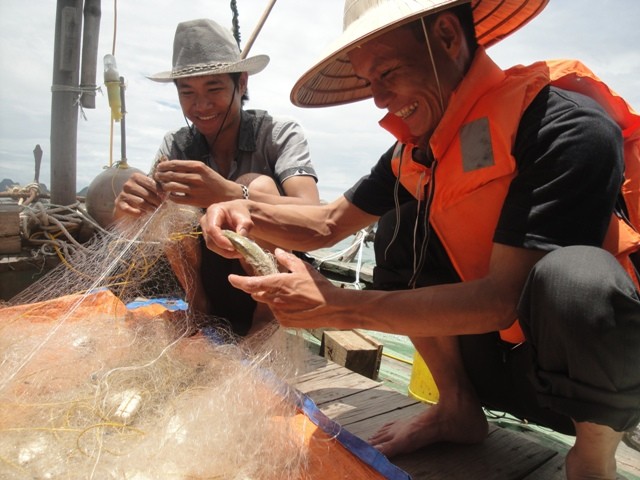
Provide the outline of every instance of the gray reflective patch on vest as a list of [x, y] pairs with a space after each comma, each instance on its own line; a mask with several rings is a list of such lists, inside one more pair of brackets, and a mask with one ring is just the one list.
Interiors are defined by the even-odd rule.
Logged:
[[460, 139], [463, 167], [463, 171], [467, 172], [494, 165], [494, 158], [492, 149], [488, 118], [484, 117], [462, 126], [459, 134]]

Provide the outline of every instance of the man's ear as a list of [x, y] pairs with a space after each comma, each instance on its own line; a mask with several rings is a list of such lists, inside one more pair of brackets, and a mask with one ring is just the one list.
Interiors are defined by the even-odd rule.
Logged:
[[445, 52], [453, 59], [455, 59], [459, 56], [461, 48], [463, 48], [465, 40], [463, 30], [457, 17], [452, 12], [444, 12], [437, 16], [433, 25], [433, 33], [440, 43]]
[[239, 79], [238, 85], [239, 89], [239, 92], [243, 95], [245, 94], [247, 90], [248, 78], [248, 73], [246, 72], [242, 72]]

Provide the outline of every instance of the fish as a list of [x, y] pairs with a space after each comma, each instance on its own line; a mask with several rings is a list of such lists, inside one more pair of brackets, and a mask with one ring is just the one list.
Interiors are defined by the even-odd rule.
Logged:
[[230, 230], [222, 230], [222, 234], [229, 240], [237, 252], [239, 252], [245, 260], [254, 270], [255, 274], [260, 276], [278, 273], [277, 263], [273, 255], [263, 249], [255, 242], [248, 238]]

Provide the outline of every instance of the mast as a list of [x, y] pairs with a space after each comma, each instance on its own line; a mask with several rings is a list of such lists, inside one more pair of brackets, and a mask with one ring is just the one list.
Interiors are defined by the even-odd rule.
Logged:
[[[91, 109], [91, 101], [82, 102], [83, 92], [96, 88], [88, 86], [82, 89], [79, 85], [80, 56], [82, 39], [83, 11], [83, 0], [57, 0], [54, 46], [50, 142], [51, 146], [51, 203], [62, 205], [70, 205], [76, 202], [77, 143], [78, 108], [81, 103]], [[89, 68], [95, 69], [96, 60], [91, 57], [97, 55], [97, 43], [100, 13], [100, 0], [86, 0], [87, 7], [84, 13], [86, 17], [85, 48], [84, 60]], [[92, 78], [84, 72], [85, 81], [95, 84], [95, 71]]]

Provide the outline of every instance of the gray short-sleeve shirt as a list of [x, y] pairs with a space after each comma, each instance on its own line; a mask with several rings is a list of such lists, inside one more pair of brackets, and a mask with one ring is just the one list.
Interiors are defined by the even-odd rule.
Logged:
[[[259, 173], [273, 178], [282, 192], [282, 184], [289, 178], [300, 175], [311, 176], [317, 181], [317, 176], [310, 159], [309, 147], [301, 126], [295, 121], [274, 118], [265, 111], [259, 110], [242, 110], [238, 143], [238, 150], [227, 179], [234, 180], [245, 173]], [[179, 130], [166, 134], [156, 156], [156, 161], [163, 156], [173, 159], [198, 160], [202, 161], [218, 172], [215, 160], [211, 155], [205, 138], [193, 128], [185, 127]]]

